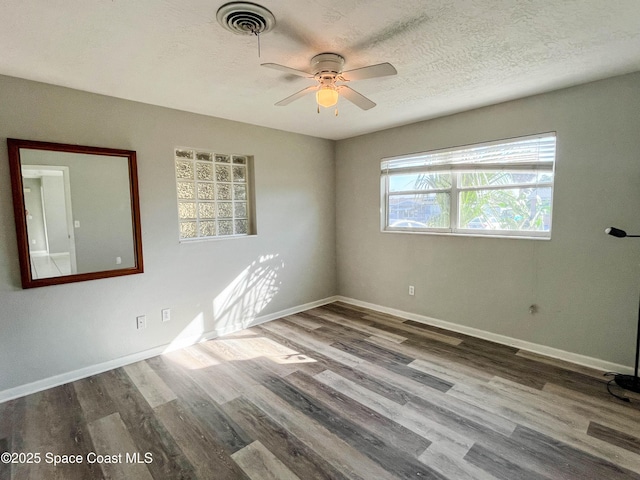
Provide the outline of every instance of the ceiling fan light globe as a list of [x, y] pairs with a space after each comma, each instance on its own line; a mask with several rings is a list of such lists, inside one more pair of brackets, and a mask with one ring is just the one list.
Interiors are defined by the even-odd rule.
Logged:
[[316, 92], [316, 98], [317, 104], [323, 107], [327, 108], [333, 106], [337, 104], [339, 95], [337, 91], [330, 87], [323, 87]]

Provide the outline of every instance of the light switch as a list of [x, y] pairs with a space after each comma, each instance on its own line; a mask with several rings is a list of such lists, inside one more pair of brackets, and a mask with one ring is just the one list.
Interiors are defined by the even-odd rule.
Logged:
[[74, 223], [74, 227], [76, 228], [80, 228], [80, 222], [77, 220], [75, 220]]

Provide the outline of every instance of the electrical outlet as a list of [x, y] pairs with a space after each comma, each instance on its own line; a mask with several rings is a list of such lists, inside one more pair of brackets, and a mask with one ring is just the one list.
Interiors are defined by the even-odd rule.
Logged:
[[409, 288], [409, 294], [410, 296], [414, 296], [415, 294], [415, 290], [413, 285], [410, 285]]
[[146, 315], [143, 315], [136, 317], [137, 324], [137, 328], [138, 330], [145, 329], [146, 327]]
[[162, 320], [163, 322], [167, 322], [170, 321], [170, 317], [171, 313], [170, 309], [164, 309], [161, 311], [162, 315]]

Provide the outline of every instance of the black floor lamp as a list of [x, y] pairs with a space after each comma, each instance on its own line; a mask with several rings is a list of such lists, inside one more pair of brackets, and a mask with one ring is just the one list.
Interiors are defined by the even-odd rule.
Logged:
[[[640, 380], [638, 376], [638, 371], [640, 352], [640, 303], [639, 305], [636, 349], [634, 376], [632, 375], [615, 374], [613, 381], [618, 385], [624, 389], [639, 393], [640, 393]], [[640, 237], [640, 235], [629, 235], [624, 231], [613, 227], [609, 227], [604, 232], [617, 238], [634, 237]], [[617, 397], [626, 401], [630, 400], [627, 398]]]

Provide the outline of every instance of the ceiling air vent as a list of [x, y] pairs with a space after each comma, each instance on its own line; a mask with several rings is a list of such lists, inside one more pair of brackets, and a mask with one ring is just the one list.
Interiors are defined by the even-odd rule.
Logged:
[[247, 2], [231, 2], [220, 7], [216, 14], [217, 20], [224, 28], [236, 34], [249, 35], [259, 35], [270, 31], [275, 25], [275, 18], [271, 12], [265, 8], [259, 5]]

